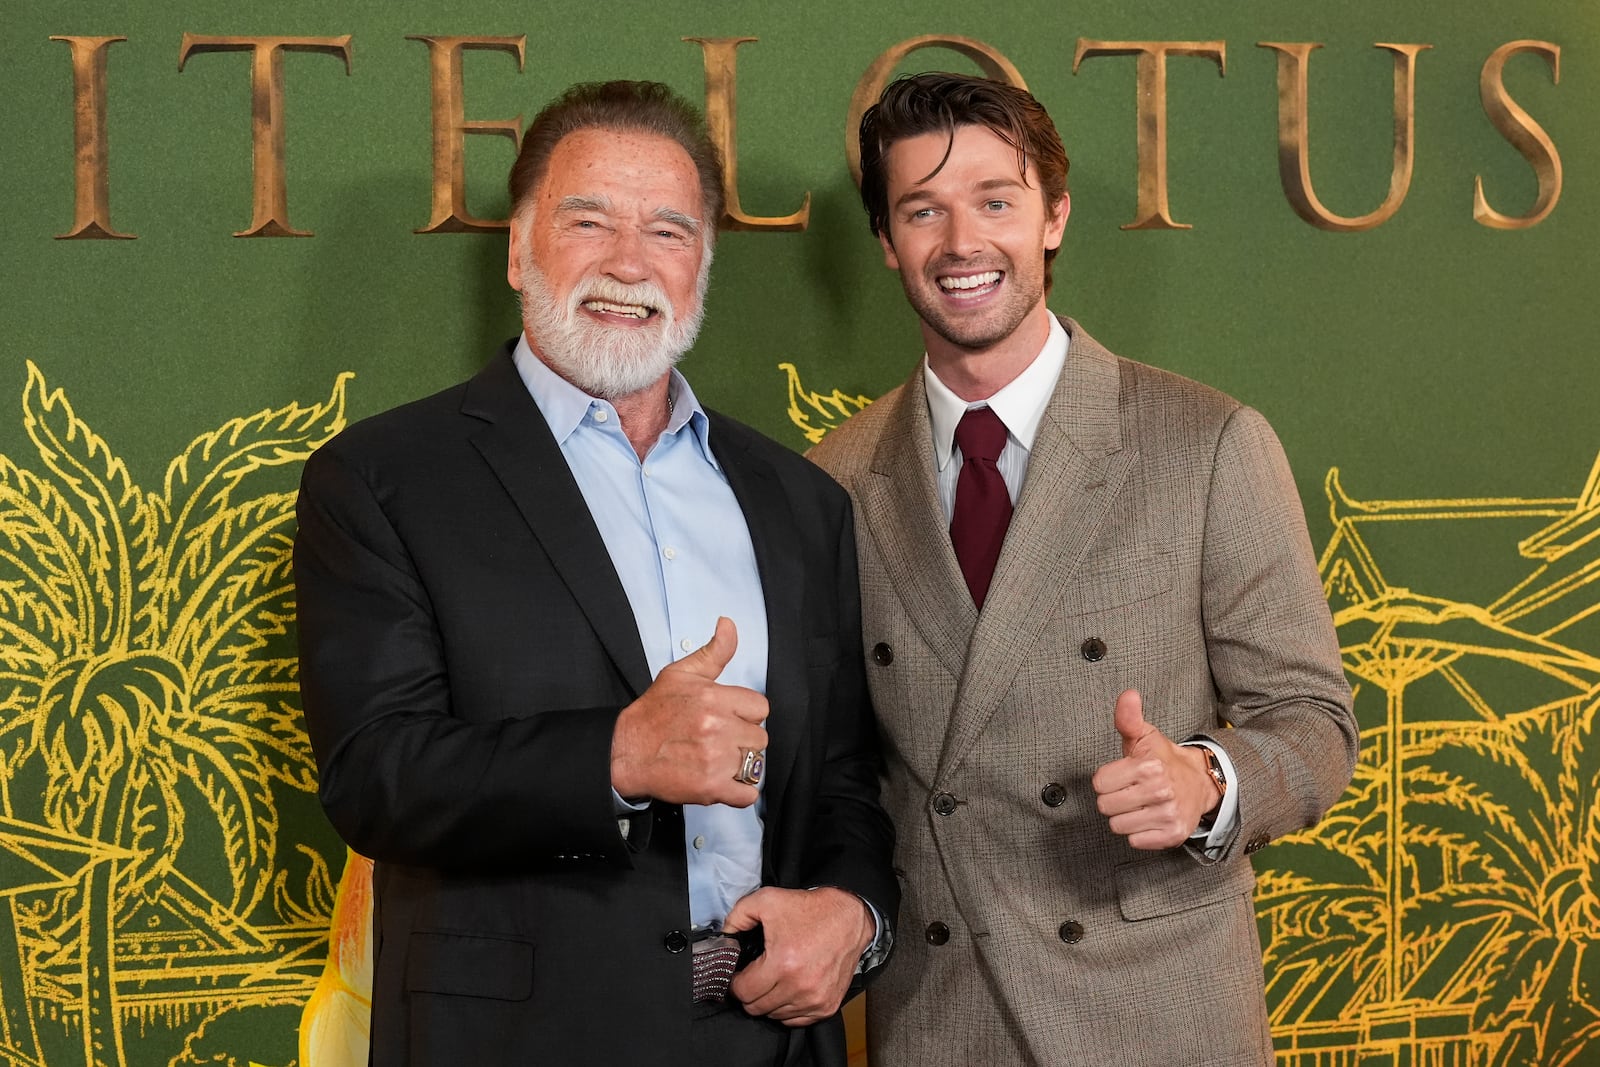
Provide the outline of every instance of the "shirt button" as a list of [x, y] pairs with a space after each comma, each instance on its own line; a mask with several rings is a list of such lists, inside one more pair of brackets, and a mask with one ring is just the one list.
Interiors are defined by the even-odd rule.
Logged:
[[666, 559], [671, 560], [675, 559], [676, 553], [675, 548], [670, 546], [663, 549], [663, 555]]
[[692, 642], [686, 638], [680, 641], [680, 647], [682, 651], [687, 652], [693, 651], [693, 647]]
[[928, 924], [925, 930], [925, 939], [930, 945], [939, 946], [946, 944], [950, 937], [950, 931], [947, 925], [940, 921], [933, 921]]
[[881, 666], [888, 666], [894, 661], [894, 654], [892, 646], [884, 642], [880, 642], [874, 645], [871, 655], [874, 663]]
[[702, 835], [698, 835], [692, 840], [693, 847], [697, 850], [703, 849], [705, 844], [705, 837]]
[[607, 421], [608, 415], [607, 411], [603, 409], [597, 409], [594, 413], [594, 420], [599, 423], [603, 423]]

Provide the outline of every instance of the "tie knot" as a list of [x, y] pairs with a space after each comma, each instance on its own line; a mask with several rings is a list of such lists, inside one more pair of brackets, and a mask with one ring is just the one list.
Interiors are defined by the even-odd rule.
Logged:
[[1003, 423], [990, 407], [983, 407], [969, 410], [963, 415], [955, 431], [955, 440], [963, 455], [964, 460], [984, 460], [990, 462], [997, 461], [1006, 442], [1007, 432]]

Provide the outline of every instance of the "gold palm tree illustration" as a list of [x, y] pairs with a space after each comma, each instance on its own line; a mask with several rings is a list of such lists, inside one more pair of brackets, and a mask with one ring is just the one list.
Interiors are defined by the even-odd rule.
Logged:
[[344, 425], [346, 375], [339, 375], [327, 400], [307, 407], [297, 403], [232, 420], [196, 438], [168, 466], [159, 491], [140, 488], [124, 463], [29, 362], [22, 423], [39, 456], [33, 471], [0, 457], [0, 816], [104, 845], [107, 857], [16, 916], [37, 941], [36, 968], [64, 967], [74, 978], [83, 1063], [120, 1066], [127, 1062], [119, 1013], [117, 934], [135, 908], [163, 904], [223, 927], [244, 949], [259, 941], [250, 923], [259, 908], [294, 906], [273, 898], [278, 876], [278, 790], [314, 791], [314, 765], [300, 722], [292, 626], [295, 606], [291, 576], [294, 488], [300, 462]]

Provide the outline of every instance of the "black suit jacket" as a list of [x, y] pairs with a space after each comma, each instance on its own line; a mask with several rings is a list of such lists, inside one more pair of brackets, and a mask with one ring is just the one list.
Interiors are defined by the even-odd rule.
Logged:
[[[352, 426], [313, 455], [303, 471], [296, 552], [303, 706], [321, 774], [320, 797], [334, 825], [353, 849], [376, 860], [372, 1057], [374, 1064], [679, 1064], [689, 1060], [689, 956], [676, 935], [690, 925], [681, 808], [659, 802], [622, 837], [613, 808], [608, 757], [616, 715], [651, 682], [629, 604], [575, 480], [512, 362], [509, 345], [470, 382]], [[764, 884], [792, 887], [837, 885], [868, 899], [892, 923], [899, 895], [890, 864], [893, 830], [878, 800], [878, 749], [863, 674], [853, 526], [845, 493], [811, 464], [736, 422], [712, 414], [710, 442], [750, 525], [769, 624], [769, 744], [765, 794]], [[845, 1063], [838, 1019], [795, 1033], [820, 1063]]]

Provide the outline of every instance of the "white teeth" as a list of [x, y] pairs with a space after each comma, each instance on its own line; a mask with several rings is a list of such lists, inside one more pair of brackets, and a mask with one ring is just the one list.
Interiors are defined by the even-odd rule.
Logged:
[[599, 300], [584, 301], [583, 306], [592, 311], [609, 313], [643, 319], [648, 317], [653, 309], [642, 305], [622, 304], [617, 304]]
[[997, 271], [990, 271], [980, 274], [956, 277], [944, 276], [937, 278], [939, 286], [946, 290], [969, 290], [996, 283], [1001, 278], [1001, 273]]

